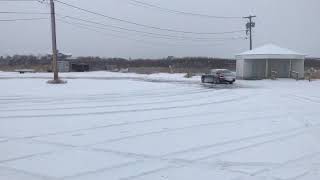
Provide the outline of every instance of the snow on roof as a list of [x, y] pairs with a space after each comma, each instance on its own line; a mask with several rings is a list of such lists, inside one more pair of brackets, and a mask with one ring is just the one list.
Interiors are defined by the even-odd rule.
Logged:
[[304, 56], [304, 54], [298, 53], [288, 49], [280, 47], [276, 45], [272, 44], [269, 44], [262, 46], [249, 51], [244, 52], [238, 55], [299, 55]]

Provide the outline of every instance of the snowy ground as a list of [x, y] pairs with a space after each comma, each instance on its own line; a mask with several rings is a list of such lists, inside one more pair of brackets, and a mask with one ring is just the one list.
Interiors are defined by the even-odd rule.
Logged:
[[198, 77], [187, 79], [183, 78], [183, 74], [166, 74], [144, 75], [99, 72], [87, 73], [67, 73], [62, 75], [69, 83], [64, 85], [51, 85], [44, 83], [52, 74], [22, 74], [0, 72], [0, 180], [38, 180], [42, 179], [57, 180], [132, 180], [255, 180], [320, 180], [320, 125], [319, 118], [320, 96], [320, 82], [295, 81], [291, 80], [266, 81], [238, 81], [234, 86], [218, 85], [201, 85]]

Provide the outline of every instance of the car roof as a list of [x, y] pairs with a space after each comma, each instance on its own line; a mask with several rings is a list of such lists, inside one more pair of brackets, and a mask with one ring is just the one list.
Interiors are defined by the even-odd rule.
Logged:
[[210, 71], [229, 71], [231, 70], [225, 69], [213, 69]]

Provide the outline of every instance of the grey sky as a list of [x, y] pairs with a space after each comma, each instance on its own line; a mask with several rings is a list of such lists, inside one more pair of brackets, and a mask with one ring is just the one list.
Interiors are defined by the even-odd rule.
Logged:
[[[320, 13], [319, 9], [320, 5], [320, 0], [144, 0], [144, 1], [172, 9], [221, 16], [246, 16], [250, 14], [257, 14], [254, 36], [254, 47], [268, 43], [273, 43], [313, 56], [320, 56], [320, 26], [319, 21]], [[57, 21], [58, 41], [58, 48], [61, 52], [73, 54], [75, 56], [94, 56], [134, 58], [140, 57], [145, 58], [153, 58], [171, 56], [199, 56], [232, 57], [236, 54], [248, 49], [248, 40], [242, 40], [198, 42], [152, 38], [140, 34], [125, 32], [120, 34], [99, 29], [95, 31], [84, 29]], [[157, 10], [132, 5], [129, 0], [60, 0], [75, 5], [111, 16], [158, 27], [187, 31], [204, 32], [215, 32], [239, 30], [245, 29], [246, 20], [239, 19], [213, 19], [171, 14]], [[45, 54], [51, 51], [50, 25], [48, 20], [21, 22], [0, 22], [0, 55], [25, 54]], [[244, 33], [220, 35], [192, 35], [153, 30], [111, 20], [72, 9], [56, 3], [57, 14], [78, 17], [107, 24], [143, 31], [180, 36], [190, 36], [196, 38], [221, 38], [240, 37], [245, 35]], [[34, 2], [0, 2], [0, 11], [49, 12], [49, 5]], [[40, 17], [45, 17], [49, 15], [10, 15], [0, 14], [0, 19], [6, 19]], [[132, 39], [143, 41], [141, 42], [133, 41]], [[121, 37], [114, 37], [115, 33]]]

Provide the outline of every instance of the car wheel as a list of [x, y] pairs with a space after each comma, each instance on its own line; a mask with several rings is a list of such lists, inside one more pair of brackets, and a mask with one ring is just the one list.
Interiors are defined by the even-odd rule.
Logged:
[[219, 78], [218, 80], [217, 78], [217, 84], [220, 84], [221, 83]]
[[218, 84], [218, 80], [215, 78], [213, 78], [213, 84]]
[[202, 76], [201, 78], [201, 82], [204, 83], [205, 83], [205, 77]]

